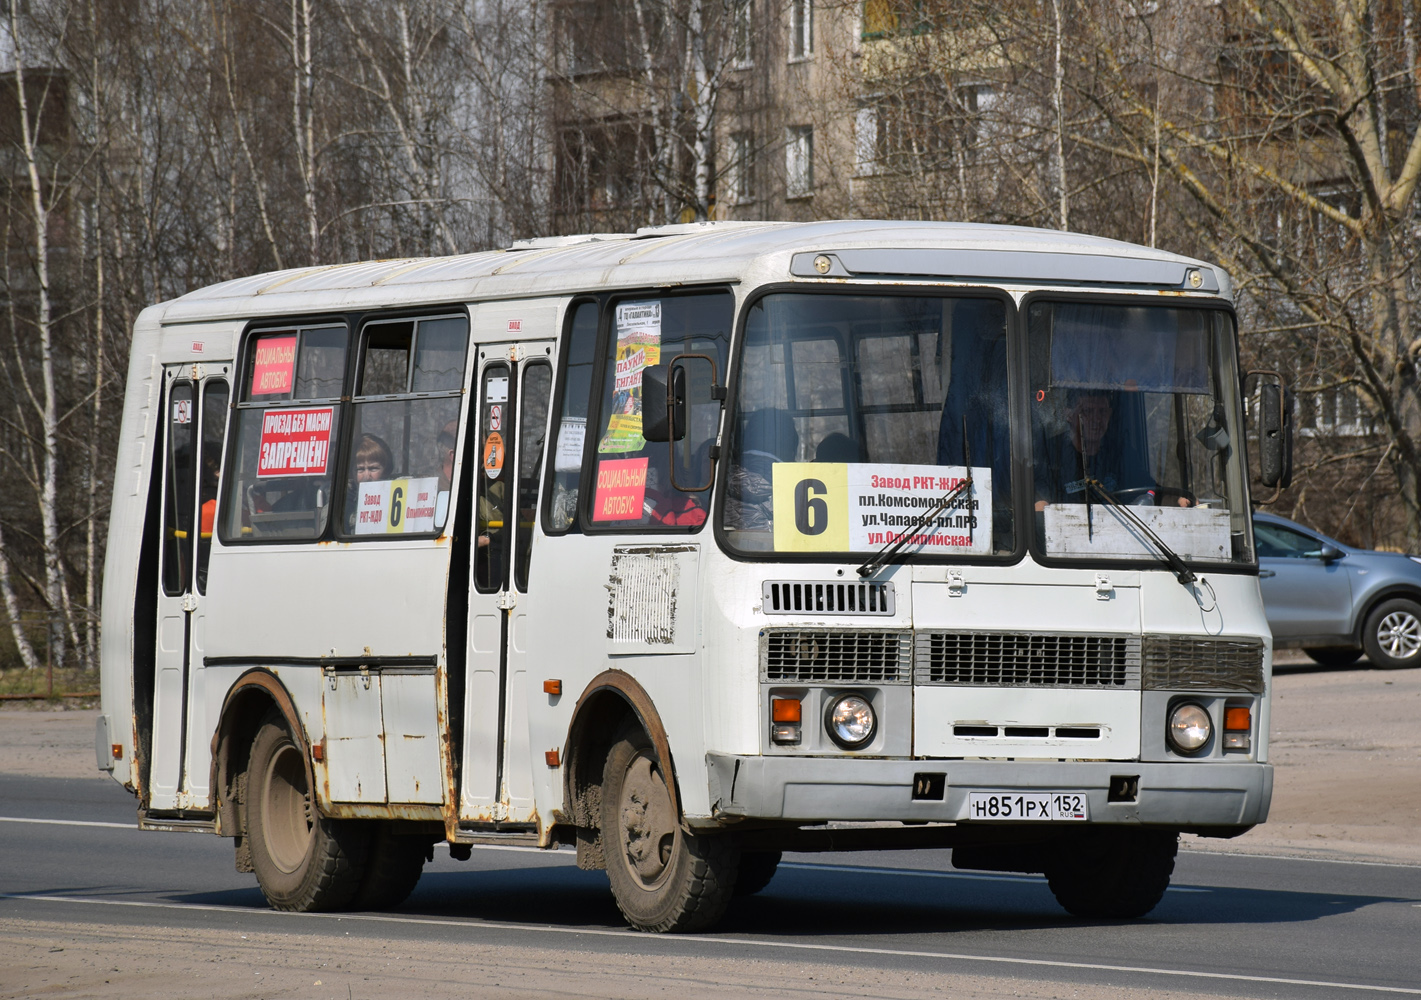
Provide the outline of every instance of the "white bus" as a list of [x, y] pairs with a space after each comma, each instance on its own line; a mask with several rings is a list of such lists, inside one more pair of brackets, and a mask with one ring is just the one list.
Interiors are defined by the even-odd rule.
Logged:
[[[147, 309], [135, 323], [106, 561], [99, 764], [136, 795], [143, 829], [208, 831], [228, 838], [274, 908], [301, 911], [391, 907], [409, 895], [437, 841], [464, 860], [474, 844], [574, 845], [579, 866], [605, 869], [617, 904], [633, 927], [664, 932], [709, 927], [732, 897], [765, 887], [784, 851], [949, 847], [956, 867], [1043, 873], [1062, 906], [1080, 916], [1141, 916], [1162, 898], [1181, 831], [1230, 838], [1265, 820], [1272, 790], [1267, 745], [1271, 650], [1254, 555], [1236, 327], [1228, 275], [1206, 263], [1132, 245], [1063, 233], [956, 224], [836, 222], [800, 225], [717, 223], [521, 242], [499, 252], [297, 269], [226, 282]], [[1266, 485], [1286, 474], [1285, 435], [1271, 418], [1258, 439]]]

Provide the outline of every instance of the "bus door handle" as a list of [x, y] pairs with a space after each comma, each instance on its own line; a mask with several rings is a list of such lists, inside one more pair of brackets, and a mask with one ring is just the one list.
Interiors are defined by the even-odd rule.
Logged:
[[1259, 578], [1271, 578], [1276, 576], [1276, 571], [1269, 569], [1260, 569], [1259, 574]]

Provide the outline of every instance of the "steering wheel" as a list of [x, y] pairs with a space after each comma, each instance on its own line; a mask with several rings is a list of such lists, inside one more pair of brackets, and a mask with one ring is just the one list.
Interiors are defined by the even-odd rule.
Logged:
[[1111, 495], [1123, 505], [1133, 505], [1140, 497], [1153, 493], [1155, 500], [1154, 506], [1174, 506], [1178, 504], [1165, 504], [1160, 501], [1167, 496], [1188, 501], [1184, 506], [1192, 507], [1197, 504], [1197, 499], [1192, 492], [1179, 488], [1164, 486], [1127, 488], [1114, 491]]

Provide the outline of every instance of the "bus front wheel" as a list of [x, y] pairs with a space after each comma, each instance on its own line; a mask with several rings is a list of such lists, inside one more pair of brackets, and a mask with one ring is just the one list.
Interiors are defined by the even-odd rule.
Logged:
[[739, 856], [738, 844], [730, 837], [700, 836], [685, 829], [677, 815], [667, 783], [675, 779], [666, 772], [648, 736], [636, 725], [625, 728], [610, 750], [604, 766], [600, 820], [608, 877], [615, 900], [628, 923], [636, 929], [654, 932], [679, 932], [701, 930], [711, 925], [722, 915], [734, 892]]
[[367, 839], [359, 824], [326, 819], [318, 814], [311, 790], [303, 745], [292, 735], [283, 716], [273, 710], [263, 722], [253, 743], [247, 780], [247, 822], [252, 864], [259, 886], [272, 909], [303, 912], [338, 910], [349, 902], [360, 887], [365, 868]]
[[1123, 828], [1097, 828], [1072, 838], [1060, 846], [1046, 873], [1049, 886], [1060, 905], [1075, 916], [1091, 919], [1132, 919], [1144, 916], [1159, 903], [1168, 887], [1178, 847], [1178, 835], [1175, 831]]

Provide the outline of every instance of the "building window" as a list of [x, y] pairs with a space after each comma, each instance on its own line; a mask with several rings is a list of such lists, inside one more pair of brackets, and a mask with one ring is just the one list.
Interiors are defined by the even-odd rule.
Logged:
[[813, 53], [813, 9], [812, 0], [791, 0], [790, 11], [790, 56], [791, 60], [808, 58]]
[[732, 40], [734, 61], [737, 68], [747, 68], [753, 64], [752, 35], [752, 19], [753, 11], [752, 0], [733, 0], [732, 19]]
[[727, 188], [732, 203], [747, 203], [754, 200], [753, 177], [753, 142], [751, 133], [736, 133], [731, 136], [731, 156]]
[[872, 102], [856, 112], [855, 129], [856, 173], [860, 176], [872, 175], [877, 172], [878, 155], [878, 108]]
[[786, 199], [796, 199], [810, 197], [813, 192], [813, 126], [795, 126], [788, 130], [786, 145]]

